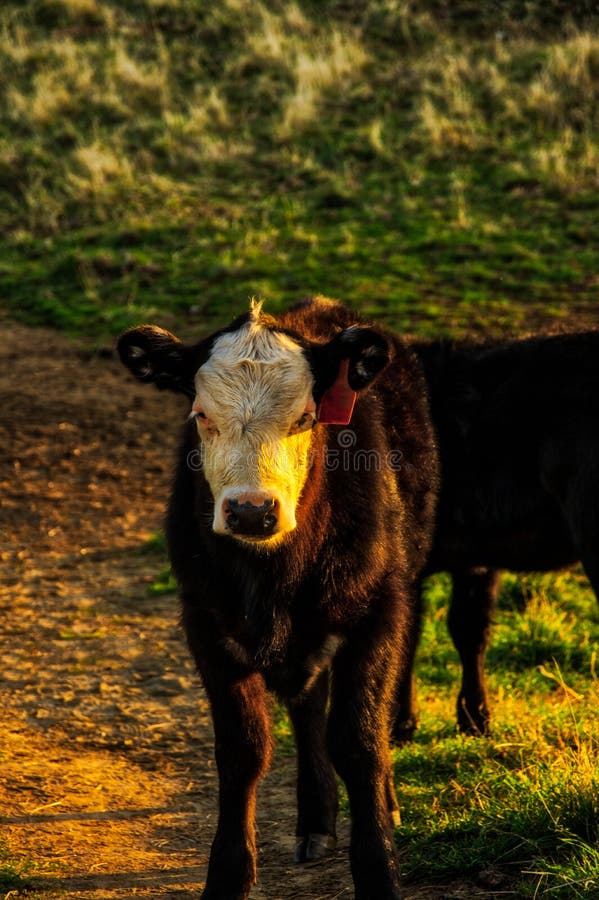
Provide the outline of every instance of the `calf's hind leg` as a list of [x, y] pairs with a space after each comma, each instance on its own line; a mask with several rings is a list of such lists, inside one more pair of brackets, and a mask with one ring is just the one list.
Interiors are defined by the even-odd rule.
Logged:
[[453, 588], [448, 619], [449, 631], [462, 663], [462, 682], [457, 703], [458, 726], [462, 732], [473, 735], [488, 734], [490, 718], [485, 681], [484, 665], [490, 630], [491, 616], [496, 602], [499, 574], [495, 569], [472, 569], [452, 572]]
[[326, 748], [326, 709], [329, 691], [329, 669], [321, 673], [309, 692], [288, 703], [289, 714], [294, 728], [297, 750], [298, 767], [297, 780], [297, 817], [295, 862], [303, 862], [318, 859], [333, 851], [336, 846], [336, 820], [338, 804], [336, 776]]

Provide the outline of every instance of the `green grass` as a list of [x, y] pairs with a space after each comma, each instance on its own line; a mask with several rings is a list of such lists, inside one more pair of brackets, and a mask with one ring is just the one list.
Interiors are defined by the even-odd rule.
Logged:
[[[422, 723], [413, 746], [394, 751], [395, 774], [403, 821], [396, 835], [404, 854], [406, 874], [414, 881], [446, 880], [466, 876], [476, 879], [490, 869], [499, 871], [498, 892], [509, 889], [519, 896], [599, 897], [599, 785], [597, 715], [599, 688], [595, 667], [599, 628], [595, 598], [580, 572], [520, 578], [504, 575], [487, 668], [493, 711], [493, 731], [490, 739], [470, 739], [454, 734], [454, 708], [459, 681], [459, 660], [447, 636], [448, 580], [440, 575], [430, 580], [426, 592], [428, 608], [417, 667]], [[526, 601], [514, 604], [515, 584]]]
[[148, 592], [150, 595], [157, 596], [174, 593], [177, 589], [177, 584], [171, 570], [170, 566], [165, 566], [159, 573], [155, 581], [150, 584], [148, 588]]
[[26, 893], [31, 890], [31, 885], [24, 875], [25, 872], [33, 868], [32, 864], [23, 860], [17, 863], [13, 860], [4, 847], [0, 843], [0, 891], [3, 897], [17, 896], [17, 894]]
[[171, 568], [168, 564], [166, 538], [164, 532], [156, 532], [138, 548], [137, 552], [141, 555], [150, 557], [160, 565], [160, 569], [157, 573], [153, 581], [148, 585], [148, 592], [150, 596], [159, 596], [177, 592], [177, 584], [173, 574]]
[[491, 3], [377, 0], [282, 3], [239, 0], [204, 5], [187, 0], [40, 0], [9, 2], [0, 11], [0, 230], [0, 294], [13, 317], [106, 339], [126, 325], [151, 318], [193, 334], [237, 314], [252, 294], [264, 297], [272, 310], [315, 291], [336, 296], [397, 327], [421, 334], [499, 332], [544, 323], [596, 320], [599, 233], [598, 144], [599, 33], [593, 2], [527, 2]]

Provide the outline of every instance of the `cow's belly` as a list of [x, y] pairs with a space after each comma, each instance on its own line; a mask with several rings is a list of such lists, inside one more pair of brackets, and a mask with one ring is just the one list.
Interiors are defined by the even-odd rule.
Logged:
[[565, 567], [577, 561], [579, 557], [566, 522], [556, 509], [543, 508], [514, 521], [498, 521], [480, 516], [470, 520], [454, 516], [440, 516], [435, 543], [428, 568], [432, 571], [460, 568], [484, 567], [506, 569], [517, 571], [548, 571]]

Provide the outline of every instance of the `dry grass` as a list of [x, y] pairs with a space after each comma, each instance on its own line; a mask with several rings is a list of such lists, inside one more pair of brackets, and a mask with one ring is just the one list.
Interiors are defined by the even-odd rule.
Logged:
[[320, 50], [313, 50], [296, 49], [292, 65], [292, 74], [294, 85], [294, 92], [286, 101], [279, 131], [280, 137], [288, 137], [312, 123], [317, 117], [326, 113], [326, 97], [329, 90], [334, 87], [337, 102], [343, 102], [345, 92], [356, 82], [368, 60], [368, 55], [364, 48], [356, 39], [346, 35], [334, 29], [327, 37]]
[[[173, 169], [199, 168], [201, 164], [246, 158], [256, 151], [254, 134], [231, 108], [231, 79], [242, 80], [249, 68], [259, 68], [258, 86], [272, 110], [263, 122], [276, 140], [285, 142], [319, 125], [333, 110], [369, 104], [376, 87], [377, 63], [361, 26], [314, 20], [296, 3], [280, 7], [229, 0], [221, 16], [238, 16], [245, 23], [239, 37], [240, 50], [225, 63], [216, 77], [203, 81], [201, 63], [192, 61], [196, 76], [192, 90], [181, 91], [182, 63], [159, 31], [143, 42], [110, 5], [94, 0], [45, 0], [38, 13], [84, 27], [94, 24], [94, 41], [80, 41], [75, 34], [33, 34], [24, 18], [3, 16], [0, 46], [12, 73], [4, 87], [8, 120], [33, 135], [61, 135], [76, 146], [62, 154], [55, 192], [44, 176], [33, 177], [27, 189], [30, 202], [48, 209], [49, 228], [66, 205], [100, 197], [108, 182], [128, 186], [132, 179], [141, 185], [164, 153]], [[526, 78], [521, 75], [531, 55], [537, 52], [529, 40], [497, 40], [483, 51], [446, 36], [414, 54], [398, 62], [398, 82], [407, 76], [412, 85], [415, 119], [410, 141], [418, 140], [432, 160], [453, 153], [474, 153], [494, 144], [498, 129], [520, 131], [534, 124], [534, 142], [528, 150], [528, 163], [540, 176], [569, 190], [597, 184], [597, 91], [599, 83], [599, 38], [588, 32], [572, 32], [568, 40], [550, 45]], [[376, 155], [390, 159], [398, 138], [394, 107], [389, 105], [360, 127]], [[384, 16], [408, 43], [433, 25], [426, 11], [410, 21], [410, 3], [385, 3]], [[182, 11], [182, 4], [155, 0], [151, 7], [158, 13]], [[109, 140], [92, 132], [107, 115], [114, 123]], [[166, 172], [152, 178], [154, 190], [172, 182]], [[139, 138], [151, 119], [152, 125], [146, 140]], [[89, 121], [83, 130], [79, 123], [83, 117]], [[455, 220], [464, 221], [463, 209]]]
[[[149, 308], [164, 303], [197, 307], [200, 293], [214, 319], [222, 313], [224, 295], [218, 281], [232, 275], [241, 297], [261, 292], [290, 300], [299, 292], [325, 289], [408, 327], [424, 314], [429, 326], [470, 315], [473, 304], [495, 303], [503, 327], [517, 320], [504, 305], [525, 296], [520, 243], [546, 231], [541, 201], [571, 203], [571, 223], [557, 216], [550, 225], [551, 256], [563, 285], [548, 271], [546, 251], [535, 250], [539, 281], [532, 294], [560, 316], [562, 302], [575, 294], [587, 303], [594, 263], [577, 249], [593, 240], [592, 212], [580, 222], [578, 195], [597, 191], [597, 35], [590, 27], [569, 25], [547, 35], [523, 25], [489, 31], [485, 15], [468, 5], [443, 6], [399, 0], [368, 0], [356, 7], [331, 0], [326, 14], [307, 1], [233, 0], [207, 6], [183, 0], [158, 0], [137, 4], [103, 0], [36, 0], [36, 4], [5, 3], [0, 14], [0, 95], [5, 117], [0, 153], [0, 190], [7, 189], [0, 225], [24, 252], [29, 243], [50, 238], [69, 245], [57, 279], [20, 261], [38, 286], [28, 289], [8, 259], [9, 285], [0, 285], [18, 310], [39, 309], [43, 321], [67, 321], [83, 286], [89, 311], [124, 326], [133, 298], [148, 298]], [[98, 228], [111, 245], [110, 230], [161, 232], [152, 251], [171, 284], [155, 298], [124, 268], [120, 286], [82, 262], [77, 230]], [[427, 245], [461, 256], [457, 279], [444, 259], [430, 257]], [[452, 16], [474, 19], [474, 35], [452, 24]], [[68, 293], [67, 309], [56, 318], [51, 310]], [[506, 257], [516, 271], [501, 282]], [[99, 309], [108, 292], [110, 310]]]

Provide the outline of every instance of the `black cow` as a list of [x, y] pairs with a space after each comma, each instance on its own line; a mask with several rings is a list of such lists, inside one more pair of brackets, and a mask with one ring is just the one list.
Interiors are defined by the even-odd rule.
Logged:
[[[426, 571], [449, 571], [454, 582], [448, 626], [463, 665], [463, 678], [458, 700], [458, 723], [463, 732], [486, 733], [489, 725], [489, 711], [484, 680], [484, 661], [500, 569], [519, 571], [550, 571], [581, 561], [595, 593], [599, 595], [599, 331], [537, 336], [499, 343], [455, 345], [441, 342], [414, 346], [426, 373], [441, 459], [442, 483], [433, 550]], [[402, 718], [413, 726], [415, 718], [407, 700]], [[409, 686], [403, 685], [403, 696], [409, 698]], [[403, 738], [410, 730], [404, 728], [396, 737]]]
[[397, 808], [387, 749], [396, 683], [403, 673], [414, 620], [417, 581], [430, 548], [437, 488], [438, 464], [424, 381], [417, 360], [398, 338], [367, 326], [338, 304], [317, 298], [274, 320], [255, 305], [230, 327], [190, 346], [164, 331], [148, 325], [126, 332], [119, 341], [120, 358], [139, 379], [189, 395], [193, 411], [185, 427], [169, 509], [167, 529], [171, 560], [181, 589], [185, 632], [211, 703], [220, 789], [218, 826], [212, 849], [203, 900], [245, 900], [256, 877], [254, 810], [257, 784], [268, 765], [271, 751], [267, 689], [287, 700], [298, 749], [297, 862], [319, 858], [334, 848], [337, 804], [335, 769], [347, 785], [352, 820], [351, 863], [357, 900], [396, 900], [399, 896], [399, 868], [392, 834]]

